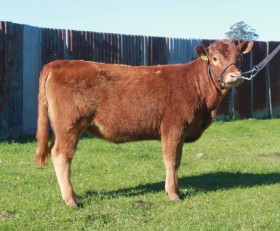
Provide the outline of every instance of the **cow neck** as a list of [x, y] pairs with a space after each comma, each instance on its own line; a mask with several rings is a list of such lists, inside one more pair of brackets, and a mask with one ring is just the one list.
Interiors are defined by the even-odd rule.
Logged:
[[228, 88], [222, 87], [221, 83], [213, 76], [208, 72], [208, 67], [207, 63], [203, 60], [199, 59], [198, 61], [198, 65], [201, 66], [202, 64], [203, 68], [200, 69], [204, 72], [200, 75], [199, 80], [199, 84], [201, 89], [204, 93], [204, 97], [206, 102], [207, 108], [210, 110], [216, 110], [218, 107], [220, 103], [228, 91]]

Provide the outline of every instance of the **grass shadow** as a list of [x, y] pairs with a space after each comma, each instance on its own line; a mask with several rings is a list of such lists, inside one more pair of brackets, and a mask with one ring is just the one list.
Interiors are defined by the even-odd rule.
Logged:
[[[192, 188], [192, 195], [201, 192], [210, 192], [220, 190], [225, 190], [233, 188], [248, 188], [256, 186], [269, 185], [280, 183], [280, 173], [255, 174], [253, 173], [242, 173], [238, 172], [234, 173], [228, 172], [218, 172], [214, 173], [206, 173], [201, 175], [195, 176], [183, 177], [179, 179], [180, 187], [183, 188]], [[108, 198], [136, 196], [141, 195], [152, 192], [157, 192], [164, 191], [164, 181], [159, 182], [151, 183], [139, 185], [135, 187], [126, 188], [118, 190], [106, 192], [102, 192], [88, 191], [83, 195], [83, 198], [89, 198], [97, 195]], [[183, 199], [189, 195], [185, 194], [181, 195], [182, 199]]]
[[12, 139], [10, 138], [4, 139], [0, 139], [0, 143], [10, 143], [8, 144], [16, 143], [23, 144], [25, 143], [36, 142], [36, 138], [35, 135], [24, 135], [26, 136], [21, 136], [17, 138]]

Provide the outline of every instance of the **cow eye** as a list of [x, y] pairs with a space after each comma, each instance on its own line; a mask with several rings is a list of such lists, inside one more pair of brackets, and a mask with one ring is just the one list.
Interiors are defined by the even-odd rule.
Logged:
[[213, 61], [217, 62], [216, 61], [218, 60], [217, 57], [213, 57]]

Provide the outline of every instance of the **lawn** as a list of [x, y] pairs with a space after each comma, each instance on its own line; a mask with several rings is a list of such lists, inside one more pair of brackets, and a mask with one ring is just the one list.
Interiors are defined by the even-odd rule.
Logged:
[[169, 201], [164, 191], [164, 183], [165, 175], [160, 141], [133, 142], [119, 145], [112, 144], [101, 140], [85, 138], [81, 139], [72, 166], [72, 179], [75, 191], [79, 196], [80, 207], [76, 209], [67, 207], [62, 200], [51, 162], [45, 168], [37, 168], [32, 160], [37, 146], [35, 141], [15, 142], [0, 142], [0, 230], [146, 230], [214, 230], [280, 230], [280, 118], [271, 120], [250, 120], [227, 122], [215, 122], [203, 135], [199, 141], [184, 146], [183, 155], [180, 171], [180, 192], [183, 202], [173, 202]]

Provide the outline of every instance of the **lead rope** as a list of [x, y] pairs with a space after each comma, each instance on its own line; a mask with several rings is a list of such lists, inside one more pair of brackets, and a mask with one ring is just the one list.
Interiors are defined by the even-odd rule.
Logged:
[[242, 73], [240, 77], [240, 79], [248, 80], [248, 81], [253, 79], [271, 60], [279, 51], [280, 49], [280, 44], [279, 44], [276, 49], [275, 49], [264, 59], [258, 64], [252, 68], [252, 70], [245, 72]]

